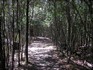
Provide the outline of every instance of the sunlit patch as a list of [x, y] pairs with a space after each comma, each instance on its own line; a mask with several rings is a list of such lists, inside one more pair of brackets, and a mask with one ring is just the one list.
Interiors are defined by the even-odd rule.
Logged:
[[49, 38], [45, 37], [36, 37], [43, 40], [44, 39], [51, 40]]
[[[32, 63], [38, 66], [39, 65], [40, 66], [40, 70], [44, 70], [45, 68], [50, 69], [51, 69], [52, 66], [53, 68], [53, 70], [59, 70], [59, 68], [56, 62], [58, 60], [57, 55], [54, 55], [54, 50], [55, 52], [56, 48], [50, 40], [49, 38], [43, 37], [36, 37], [28, 47], [28, 60]], [[25, 57], [26, 59], [25, 53], [25, 49], [26, 45], [23, 46], [22, 56], [23, 60], [22, 59], [20, 63], [23, 65], [25, 65]], [[15, 61], [14, 64], [17, 68], [18, 64], [18, 53], [16, 53], [14, 57]]]
[[[54, 47], [55, 46], [47, 46], [44, 44], [39, 43], [35, 43], [33, 44], [31, 45], [33, 46], [37, 46], [35, 47], [28, 47], [29, 56], [30, 55], [31, 55], [35, 57], [36, 57], [37, 60], [39, 60], [43, 57], [44, 58], [51, 56], [46, 53], [52, 51], [50, 50], [55, 50]], [[39, 44], [43, 46], [41, 47], [39, 45]], [[42, 47], [44, 46], [46, 46], [46, 47]]]
[[87, 62], [87, 64], [86, 62], [87, 66], [91, 67], [92, 69], [93, 65], [93, 64], [91, 64]]
[[54, 50], [53, 46], [49, 46], [45, 47], [29, 47], [28, 50], [29, 52], [36, 53], [44, 53], [48, 52], [52, 50]]
[[[33, 41], [33, 43], [28, 46], [28, 57], [29, 57], [29, 60], [32, 60], [32, 63], [42, 66], [43, 69], [45, 69], [45, 67], [47, 67], [47, 70], [49, 68], [50, 69], [50, 67], [52, 64], [54, 64], [54, 61], [51, 60], [55, 60], [55, 59], [52, 59], [52, 55], [51, 55], [52, 54], [51, 51], [53, 51], [56, 50], [55, 46], [53, 45], [53, 43], [51, 43], [50, 41], [49, 42], [45, 42], [50, 39], [49, 38], [45, 38], [45, 37], [37, 37], [37, 39]], [[48, 61], [46, 59], [50, 59]], [[58, 68], [55, 68], [57, 70]], [[53, 56], [53, 58], [55, 57]], [[45, 66], [43, 67], [43, 66]], [[51, 62], [50, 61], [51, 61]], [[48, 67], [47, 66], [48, 66]]]
[[92, 68], [93, 66], [93, 64], [90, 63], [86, 61], [76, 60], [78, 61], [74, 60], [74, 62], [82, 66], [86, 66]]

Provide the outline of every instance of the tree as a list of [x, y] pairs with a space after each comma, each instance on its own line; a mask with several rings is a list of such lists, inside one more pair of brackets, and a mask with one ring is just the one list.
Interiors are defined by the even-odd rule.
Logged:
[[27, 0], [27, 4], [26, 11], [26, 45], [25, 49], [26, 59], [26, 65], [28, 62], [28, 28], [29, 24], [28, 26], [29, 22], [29, 19], [28, 14], [29, 16], [28, 12], [29, 14], [29, 0]]
[[12, 25], [13, 35], [12, 33], [13, 37], [12, 35], [13, 39], [13, 43], [12, 52], [12, 70], [13, 70], [14, 66], [14, 47], [13, 49], [14, 45], [14, 12], [15, 14], [14, 9], [14, 4], [15, 4], [13, 0], [12, 1], [12, 10], [13, 8], [12, 12], [13, 10], [12, 21]]
[[[3, 5], [0, 9], [3, 8], [3, 11], [0, 11], [0, 46], [1, 44], [0, 51], [0, 57], [1, 55], [0, 62], [0, 69], [2, 70], [6, 70], [5, 65], [5, 48], [3, 44], [3, 38], [2, 40], [3, 34], [3, 28], [2, 30], [3, 25], [2, 24], [4, 23], [3, 18], [5, 17], [4, 14], [4, 2], [3, 0]], [[3, 13], [3, 17], [2, 15]]]

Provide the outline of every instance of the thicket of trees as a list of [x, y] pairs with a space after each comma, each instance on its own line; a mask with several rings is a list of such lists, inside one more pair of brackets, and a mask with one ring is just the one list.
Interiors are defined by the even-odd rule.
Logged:
[[[32, 36], [36, 37], [37, 36], [43, 36], [51, 38], [52, 40], [55, 44], [60, 52], [64, 54], [68, 59], [68, 62], [72, 56], [74, 57], [78, 56], [82, 59], [92, 63], [93, 61], [93, 52], [92, 54], [93, 48], [93, 0], [0, 0], [0, 46], [0, 69], [5, 70], [5, 68], [8, 68], [9, 64], [10, 60], [9, 62], [10, 57], [12, 57], [12, 70], [13, 70], [13, 66], [15, 50], [18, 50], [18, 54], [19, 64], [20, 66], [20, 59], [21, 59], [20, 55], [23, 54], [19, 51], [21, 51], [23, 46], [25, 45], [26, 65], [28, 62], [28, 43], [29, 45], [32, 37]], [[65, 49], [65, 54], [64, 52]]]

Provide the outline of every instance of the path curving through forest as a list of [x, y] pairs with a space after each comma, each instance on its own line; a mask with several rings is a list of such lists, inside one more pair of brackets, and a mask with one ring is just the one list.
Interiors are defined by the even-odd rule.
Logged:
[[[26, 62], [21, 60], [21, 66], [19, 67], [17, 67], [13, 70], [89, 70], [91, 69], [84, 66], [85, 65], [82, 66], [83, 63], [77, 64], [79, 61], [78, 62], [74, 62], [75, 60], [70, 61], [70, 63], [67, 62], [68, 58], [67, 60], [67, 57], [61, 55], [61, 56], [60, 58], [60, 53], [61, 52], [57, 51], [57, 48], [49, 38], [43, 37], [37, 37], [33, 39], [32, 39], [31, 43], [28, 47], [28, 58], [29, 62], [28, 65], [25, 65], [24, 62]], [[24, 51], [25, 53], [25, 50]]]
[[56, 64], [58, 61], [56, 57], [58, 56], [54, 54], [56, 53], [54, 53], [56, 49], [56, 47], [55, 47], [50, 39], [45, 37], [36, 37], [38, 38], [34, 39], [32, 43], [31, 44], [30, 46], [29, 44], [28, 51], [29, 57], [29, 61], [33, 64], [35, 69], [38, 70], [60, 70], [58, 68], [60, 67]]

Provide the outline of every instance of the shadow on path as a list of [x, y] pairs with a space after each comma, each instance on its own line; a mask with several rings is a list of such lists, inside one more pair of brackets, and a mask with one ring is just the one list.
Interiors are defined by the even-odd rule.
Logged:
[[68, 64], [67, 62], [67, 58], [63, 56], [61, 59], [58, 55], [59, 55], [59, 53], [56, 49], [56, 45], [55, 47], [53, 43], [49, 38], [43, 37], [37, 37], [33, 39], [32, 42], [28, 47], [28, 52], [29, 62], [27, 66], [24, 65], [24, 64], [19, 67], [21, 68], [15, 70], [27, 70], [25, 69], [30, 70], [91, 70], [89, 69], [88, 69], [75, 63], [72, 61]]

